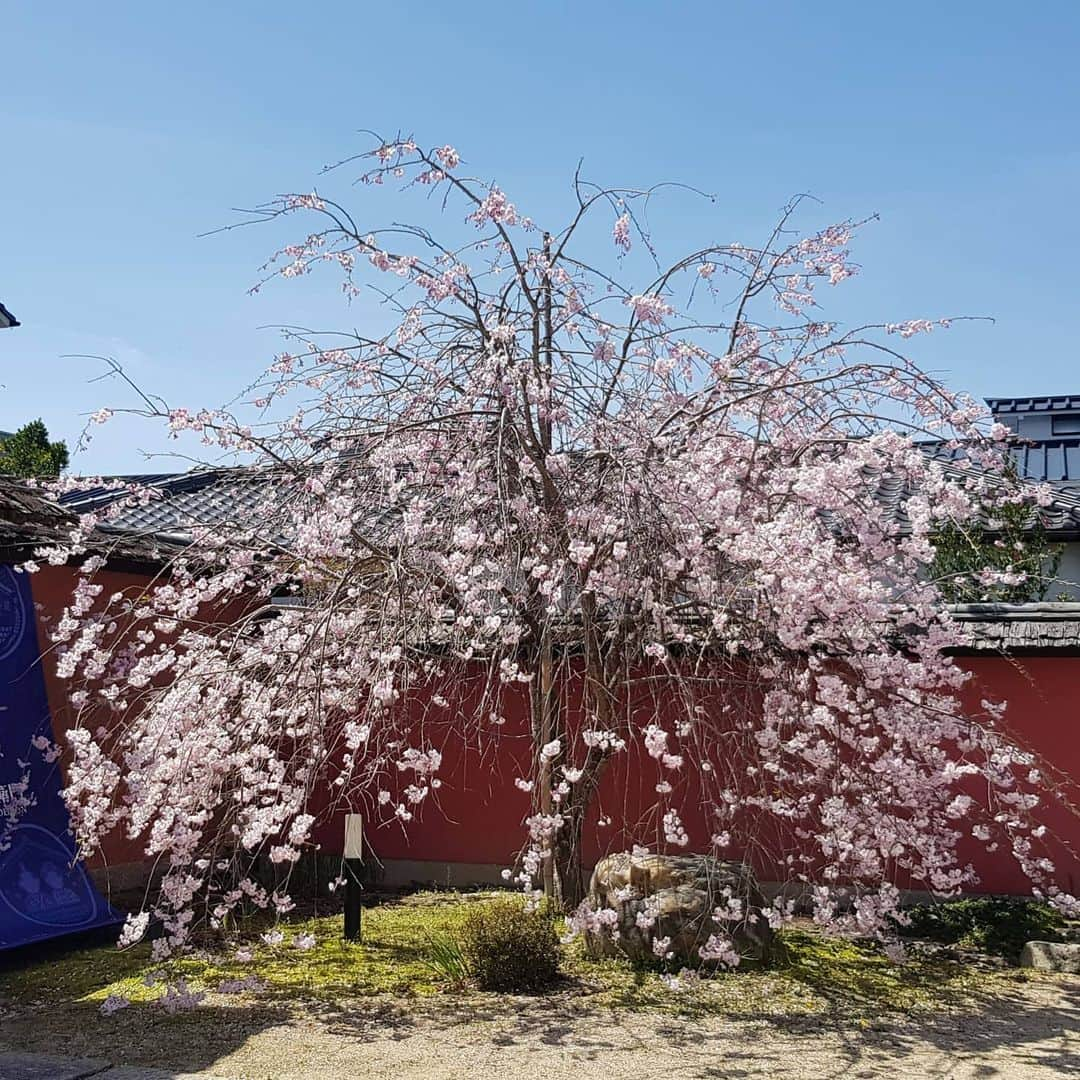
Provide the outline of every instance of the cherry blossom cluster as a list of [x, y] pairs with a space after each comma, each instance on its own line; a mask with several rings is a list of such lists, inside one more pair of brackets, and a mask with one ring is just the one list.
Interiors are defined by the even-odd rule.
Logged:
[[[709, 245], [657, 269], [658, 248], [633, 210], [652, 193], [575, 184], [576, 212], [566, 228], [539, 231], [498, 186], [464, 176], [459, 151], [402, 138], [380, 142], [363, 162], [363, 213], [390, 181], [408, 196], [438, 188], [449, 219], [444, 239], [421, 227], [366, 228], [326, 193], [286, 197], [267, 212], [274, 219], [305, 218], [305, 237], [267, 264], [269, 278], [332, 269], [352, 297], [372, 288], [398, 317], [330, 338], [299, 331], [250, 393], [249, 415], [207, 408], [147, 408], [176, 435], [251, 455], [267, 494], [253, 514], [193, 525], [150, 588], [112, 590], [103, 558], [82, 558], [120, 505], [158, 497], [134, 485], [39, 560], [83, 559], [70, 604], [51, 632], [60, 673], [73, 684], [67, 801], [84, 852], [120, 832], [166, 870], [150, 914], [164, 923], [159, 953], [184, 946], [200, 920], [222, 927], [243, 910], [288, 911], [288, 869], [313, 848], [318, 824], [343, 808], [363, 809], [374, 829], [414, 829], [438, 809], [444, 745], [494, 747], [524, 707], [532, 748], [528, 772], [507, 764], [504, 781], [522, 808], [522, 854], [505, 875], [528, 892], [553, 891], [572, 909], [585, 893], [584, 832], [597, 817], [616, 843], [746, 858], [807, 891], [815, 919], [838, 932], [883, 933], [904, 885], [948, 894], [975, 882], [957, 850], [970, 837], [1015, 857], [1040, 889], [1067, 908], [1037, 830], [1042, 794], [1030, 755], [1011, 745], [995, 702], [974, 713], [959, 704], [966, 677], [948, 652], [966, 639], [943, 605], [932, 572], [936, 531], [985, 507], [988, 474], [1004, 493], [1003, 431], [989, 428], [981, 411], [895, 351], [899, 339], [946, 324], [921, 320], [839, 329], [821, 316], [819, 293], [854, 275], [855, 221], [796, 236], [793, 205], [764, 245]], [[603, 779], [614, 768], [645, 770], [653, 803], [633, 821], [598, 803]], [[607, 213], [616, 267], [594, 266], [577, 237], [582, 220]], [[748, 914], [726, 908], [702, 958], [737, 964], [729, 925]], [[968, 448], [971, 469], [945, 465], [919, 447], [927, 437]], [[253, 868], [263, 854], [285, 877], [271, 886]], [[583, 908], [575, 926], [609, 925], [612, 915]], [[776, 926], [794, 915], [781, 900], [762, 916]], [[146, 932], [141, 915], [124, 941]]]

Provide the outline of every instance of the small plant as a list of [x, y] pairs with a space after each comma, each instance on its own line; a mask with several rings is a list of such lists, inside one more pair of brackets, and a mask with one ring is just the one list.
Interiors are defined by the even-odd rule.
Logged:
[[899, 929], [904, 936], [922, 938], [948, 945], [956, 945], [1016, 960], [1026, 942], [1032, 940], [1059, 940], [1065, 923], [1061, 915], [1048, 905], [1019, 897], [982, 897], [948, 901], [937, 904], [920, 905], [907, 910], [911, 923]]
[[466, 983], [470, 975], [469, 966], [463, 954], [461, 942], [451, 932], [430, 932], [426, 934], [428, 954], [425, 960], [426, 965], [438, 975], [445, 985], [452, 989], [459, 989]]
[[471, 906], [465, 917], [462, 928], [461, 947], [469, 971], [482, 989], [500, 991], [532, 991], [549, 986], [557, 979], [560, 955], [558, 938], [551, 914], [545, 906], [529, 906], [521, 899], [507, 897]]

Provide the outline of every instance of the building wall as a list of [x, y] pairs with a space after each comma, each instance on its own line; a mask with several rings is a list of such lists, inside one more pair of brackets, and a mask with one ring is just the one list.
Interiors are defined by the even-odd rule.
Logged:
[[[508, 722], [483, 753], [452, 738], [441, 741], [445, 767], [437, 807], [427, 806], [407, 830], [398, 824], [369, 829], [365, 841], [389, 885], [415, 881], [455, 885], [498, 880], [501, 869], [512, 866], [525, 834], [523, 820], [530, 812], [530, 796], [512, 786], [514, 776], [525, 776], [529, 742], [523, 714], [504, 710]], [[966, 693], [970, 708], [978, 711], [983, 700], [1008, 701], [1006, 725], [1015, 743], [1047, 762], [1054, 792], [1080, 807], [1080, 656], [1038, 656], [1012, 660], [997, 656], [978, 656], [960, 661], [973, 677]], [[659, 821], [647, 811], [655, 804], [656, 765], [643, 754], [639, 745], [616, 758], [601, 784], [598, 800], [584, 827], [585, 860], [590, 864], [607, 851], [625, 850], [632, 843], [659, 840]], [[1045, 850], [1057, 866], [1056, 881], [1065, 891], [1080, 893], [1080, 818], [1058, 806], [1046, 806], [1037, 815], [1046, 828]], [[961, 856], [972, 863], [980, 878], [979, 893], [1029, 894], [1031, 885], [1007, 851], [990, 852], [973, 840], [961, 848]], [[682, 770], [672, 797], [690, 837], [689, 851], [708, 851], [714, 829], [694, 770]], [[803, 853], [796, 841], [773, 830], [758, 850], [728, 852], [753, 863], [760, 879], [767, 882], [782, 878], [779, 858]], [[320, 837], [326, 851], [340, 851], [341, 818], [322, 827]], [[603, 828], [597, 823], [601, 814], [613, 817], [613, 825]]]
[[[1008, 702], [1005, 725], [1017, 745], [1035, 752], [1046, 767], [1047, 781], [1056, 794], [1055, 805], [1038, 810], [1038, 817], [1048, 827], [1047, 849], [1057, 866], [1058, 886], [1076, 895], [1080, 890], [1080, 816], [1062, 809], [1061, 802], [1080, 807], [1080, 656], [1044, 655], [1011, 659], [998, 656], [966, 657], [961, 663], [973, 676], [966, 698], [973, 709], [984, 699]], [[1011, 858], [1000, 853], [990, 853], [973, 845], [967, 850], [982, 879], [982, 892], [1029, 893], [1029, 884]]]
[[[424, 741], [443, 750], [442, 785], [407, 830], [396, 824], [366, 830], [370, 854], [388, 884], [402, 884], [415, 880], [458, 885], [481, 880], [497, 880], [502, 867], [511, 866], [525, 835], [523, 821], [530, 811], [530, 796], [513, 786], [514, 777], [527, 776], [530, 747], [525, 699], [504, 708], [506, 723], [481, 738], [462, 739], [455, 729], [428, 725]], [[1016, 740], [1050, 763], [1053, 783], [1080, 807], [1080, 657], [1060, 655], [1010, 659], [980, 655], [961, 661], [974, 677], [968, 693], [973, 708], [983, 699], [1008, 700], [1007, 722]], [[584, 833], [587, 861], [659, 833], [659, 823], [646, 813], [655, 801], [656, 766], [637, 745], [630, 754], [619, 755], [605, 776]], [[1059, 883], [1069, 891], [1080, 892], [1080, 820], [1067, 813], [1046, 810], [1044, 820], [1053, 839], [1047, 842], [1059, 869]], [[690, 837], [689, 850], [708, 851], [713, 828], [693, 769], [681, 770], [673, 797]], [[983, 879], [979, 891], [1025, 893], [1030, 887], [1010, 857], [971, 846], [967, 853]], [[68, 601], [75, 576], [68, 568], [46, 567], [32, 579], [34, 596], [44, 615], [55, 619]], [[93, 864], [130, 880], [143, 863], [142, 845], [114, 837]], [[55, 677], [54, 656], [46, 652], [45, 671], [56, 738], [72, 723], [65, 683]], [[769, 853], [749, 854], [763, 880], [776, 879], [780, 872], [768, 861], [797, 848], [782, 836], [773, 836]], [[322, 826], [318, 835], [324, 853], [341, 852], [344, 807]], [[103, 579], [108, 591], [144, 589], [148, 579], [136, 575], [107, 572]], [[635, 722], [643, 725], [657, 704], [641, 701]], [[47, 627], [38, 628], [43, 648], [48, 646]], [[601, 825], [600, 815], [612, 817], [612, 825]]]
[[1072, 601], [1080, 601], [1080, 541], [1071, 541], [1064, 544], [1062, 556], [1058, 571], [1058, 581], [1052, 585], [1045, 599], [1050, 601], [1057, 600], [1061, 593], [1067, 594]]
[[[57, 657], [50, 636], [50, 629], [71, 601], [72, 593], [78, 579], [76, 571], [69, 567], [44, 565], [31, 579], [32, 592], [38, 612], [38, 637], [43, 656], [44, 673], [55, 740], [65, 746], [63, 733], [74, 725], [76, 717], [68, 699], [70, 684], [56, 675]], [[105, 850], [88, 860], [92, 870], [104, 870], [115, 866], [120, 874], [128, 879], [140, 877], [133, 867], [142, 865], [144, 858], [143, 845], [137, 841], [128, 841], [115, 832], [110, 837]], [[105, 570], [98, 573], [96, 580], [104, 585], [104, 596], [123, 591], [137, 596], [145, 590], [150, 579], [148, 575]]]
[[1073, 437], [1080, 433], [1080, 411], [1061, 409], [1021, 413], [1005, 413], [995, 416], [996, 420], [1003, 423], [1022, 438], [1039, 441], [1061, 438]]

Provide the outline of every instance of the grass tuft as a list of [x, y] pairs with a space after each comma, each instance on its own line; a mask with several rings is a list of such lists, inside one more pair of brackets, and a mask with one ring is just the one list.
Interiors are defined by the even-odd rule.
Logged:
[[448, 989], [462, 989], [469, 980], [469, 966], [463, 953], [461, 942], [455, 934], [446, 931], [427, 934], [428, 956], [425, 962], [437, 974]]

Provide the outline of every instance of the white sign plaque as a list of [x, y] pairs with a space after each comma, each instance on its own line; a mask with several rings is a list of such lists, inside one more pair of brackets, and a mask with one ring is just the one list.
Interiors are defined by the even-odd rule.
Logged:
[[362, 815], [358, 814], [346, 814], [344, 846], [344, 859], [362, 859]]

